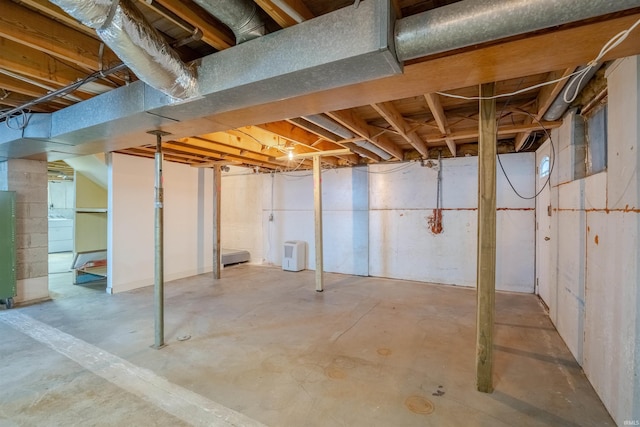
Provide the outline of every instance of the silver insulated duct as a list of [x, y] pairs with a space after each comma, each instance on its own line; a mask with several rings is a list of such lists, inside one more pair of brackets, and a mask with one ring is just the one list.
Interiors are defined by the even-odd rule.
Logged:
[[[317, 114], [315, 115], [303, 116], [303, 119], [345, 139], [354, 139], [356, 136], [348, 129], [326, 116], [321, 114]], [[363, 148], [375, 154], [384, 160], [388, 160], [391, 159], [392, 155], [373, 144], [368, 141], [362, 140], [354, 140], [353, 143], [359, 147]]]
[[398, 59], [402, 61], [475, 45], [556, 26], [609, 14], [633, 8], [640, 7], [640, 0], [465, 0], [398, 20], [395, 27], [395, 42]]
[[264, 23], [258, 14], [256, 4], [251, 0], [195, 0], [193, 1], [230, 28], [233, 32], [236, 38], [236, 43], [239, 44], [264, 35], [265, 31]]
[[198, 96], [197, 78], [193, 69], [185, 65], [157, 31], [145, 20], [143, 16], [130, 0], [50, 0], [70, 15], [85, 25], [96, 30], [97, 34], [104, 42], [139, 78], [150, 86], [174, 98], [183, 99]]

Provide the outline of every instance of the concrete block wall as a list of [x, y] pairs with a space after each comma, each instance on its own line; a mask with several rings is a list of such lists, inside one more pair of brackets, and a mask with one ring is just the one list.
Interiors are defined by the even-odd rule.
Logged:
[[608, 98], [608, 171], [577, 180], [571, 180], [575, 165], [571, 144], [572, 125], [570, 116], [552, 135], [559, 151], [558, 162], [552, 176], [551, 201], [553, 211], [551, 227], [551, 268], [550, 275], [551, 291], [548, 303], [551, 319], [617, 424], [640, 422], [640, 240], [640, 182], [638, 174], [640, 163], [640, 57], [632, 57], [617, 62], [607, 70]]
[[16, 302], [28, 302], [48, 298], [48, 189], [47, 164], [43, 161], [17, 159], [0, 163], [0, 190], [16, 191], [16, 232], [17, 250], [16, 257], [17, 293]]

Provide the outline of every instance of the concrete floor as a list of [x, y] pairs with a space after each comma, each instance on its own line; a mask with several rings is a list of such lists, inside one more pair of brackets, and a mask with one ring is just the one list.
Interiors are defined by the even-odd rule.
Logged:
[[109, 296], [101, 290], [64, 284], [63, 272], [58, 274], [52, 301], [0, 312], [0, 425], [157, 425], [161, 426], [198, 425], [337, 426], [609, 426], [615, 425], [534, 295], [498, 293], [495, 335], [495, 393], [486, 395], [475, 391], [475, 290], [395, 280], [327, 274], [325, 293], [314, 292], [314, 271], [284, 272], [276, 268], [241, 265], [225, 269], [221, 280], [214, 283], [207, 274], [166, 284], [166, 347], [158, 351], [149, 347], [153, 342], [153, 288]]

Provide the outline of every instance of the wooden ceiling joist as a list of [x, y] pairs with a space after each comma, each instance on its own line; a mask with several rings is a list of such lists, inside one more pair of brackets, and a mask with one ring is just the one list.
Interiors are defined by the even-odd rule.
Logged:
[[283, 28], [289, 27], [314, 17], [313, 13], [309, 10], [302, 0], [255, 0], [255, 3], [260, 7], [279, 25]]
[[[0, 0], [0, 36], [20, 44], [87, 68], [93, 70], [99, 70], [101, 61], [99, 55], [101, 42], [96, 39], [52, 19], [31, 11], [9, 0]], [[116, 56], [108, 49], [104, 49], [102, 63], [111, 64], [120, 62]]]
[[451, 131], [447, 118], [441, 103], [439, 95], [435, 93], [424, 94], [427, 104], [441, 133], [445, 136], [445, 142], [453, 157], [455, 157], [457, 149], [456, 148], [455, 140], [448, 137]]
[[244, 164], [263, 167], [271, 169], [282, 167], [282, 165], [280, 164], [262, 159], [254, 159], [236, 154], [227, 154], [218, 150], [213, 150], [206, 148], [199, 148], [194, 146], [171, 141], [173, 142], [164, 142], [162, 147], [177, 153], [185, 153], [193, 155], [202, 156], [209, 158], [215, 158], [229, 160], [234, 160]]
[[380, 148], [399, 160], [403, 160], [403, 154], [402, 149], [384, 135], [380, 134], [376, 135], [376, 133], [367, 123], [367, 122], [358, 116], [351, 110], [339, 110], [325, 113], [333, 119], [356, 134]]
[[64, 24], [69, 27], [82, 32], [88, 35], [95, 36], [95, 31], [92, 29], [84, 25], [69, 15], [60, 8], [48, 0], [19, 0], [20, 3], [26, 5], [30, 8], [54, 19]]
[[[314, 134], [294, 124], [287, 121], [279, 121], [252, 127], [261, 129], [274, 135], [285, 139], [291, 141], [299, 146], [308, 147], [308, 152], [313, 151], [325, 151], [343, 147], [340, 144], [334, 143], [323, 138], [319, 138]], [[336, 157], [352, 164], [357, 164], [359, 161], [359, 156], [352, 154], [350, 155], [341, 155]], [[299, 148], [298, 150], [306, 151], [303, 149]]]
[[[23, 95], [36, 98], [46, 95], [48, 91], [42, 88], [18, 79], [0, 73], [0, 87], [6, 91], [13, 92]], [[50, 101], [63, 106], [67, 106], [72, 104], [72, 101], [62, 98], [57, 98]]]
[[13, 72], [44, 81], [50, 84], [60, 87], [69, 85], [78, 81], [86, 77], [87, 73], [82, 72], [47, 54], [4, 38], [0, 38], [0, 67]]
[[[561, 126], [562, 122], [560, 121], [553, 121], [551, 122], [545, 121], [538, 123], [520, 124], [504, 126], [500, 126], [498, 129], [498, 136], [506, 136], [515, 135], [521, 132], [531, 132], [541, 130], [544, 128], [549, 130]], [[477, 128], [471, 128], [469, 129], [456, 131], [451, 133], [448, 137], [455, 140], [462, 140], [477, 139], [479, 136]], [[445, 136], [435, 136], [431, 137], [427, 137], [428, 143], [441, 143], [446, 141]]]
[[415, 148], [422, 156], [427, 157], [428, 155], [428, 151], [425, 143], [416, 132], [405, 120], [393, 104], [392, 102], [380, 103], [372, 104], [372, 106], [400, 135], [403, 138]]
[[225, 26], [216, 20], [190, 0], [155, 0], [160, 4], [173, 13], [202, 31], [202, 41], [208, 44], [218, 50], [223, 50], [235, 45], [235, 38], [232, 32]]

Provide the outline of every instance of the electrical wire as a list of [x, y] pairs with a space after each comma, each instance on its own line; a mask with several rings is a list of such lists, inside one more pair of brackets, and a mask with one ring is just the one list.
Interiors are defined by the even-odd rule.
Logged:
[[[452, 98], [466, 100], [490, 100], [503, 98], [507, 98], [549, 85], [558, 83], [564, 80], [572, 79], [566, 86], [563, 96], [563, 100], [569, 104], [574, 101], [578, 94], [579, 87], [584, 80], [591, 69], [596, 66], [603, 58], [607, 54], [623, 42], [630, 34], [634, 29], [640, 25], [640, 18], [632, 26], [627, 29], [622, 31], [611, 38], [608, 42], [604, 44], [596, 58], [590, 61], [585, 68], [576, 71], [568, 75], [555, 79], [508, 93], [485, 97], [478, 96], [474, 97], [469, 97], [443, 92], [435, 92], [439, 95]], [[573, 94], [568, 98], [569, 90], [573, 90]]]
[[519, 191], [515, 187], [507, 174], [503, 165], [499, 154], [497, 154], [498, 162], [503, 173], [509, 185], [516, 195], [522, 199], [527, 200], [532, 200], [537, 198], [542, 192], [550, 182], [551, 176], [554, 169], [556, 156], [555, 150], [555, 146], [553, 142], [553, 138], [548, 130], [535, 116], [529, 113], [524, 110], [520, 110], [527, 114], [542, 128], [550, 142], [552, 153], [550, 170], [544, 185], [534, 195], [530, 197], [521, 195]]
[[[24, 110], [24, 109], [12, 113], [7, 116], [5, 121], [5, 125], [10, 129], [19, 131], [23, 130], [27, 127], [31, 117], [29, 110]], [[20, 114], [22, 117], [22, 123], [18, 124], [17, 126], [13, 126], [10, 124], [12, 119], [16, 119]]]
[[396, 173], [408, 168], [412, 167], [414, 162], [408, 162], [401, 164], [401, 165], [389, 170], [383, 171], [371, 171], [367, 169], [368, 170], [362, 170], [358, 168], [354, 169], [360, 172], [364, 172], [368, 174], [380, 175]]

